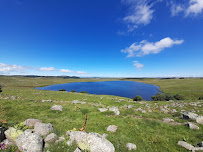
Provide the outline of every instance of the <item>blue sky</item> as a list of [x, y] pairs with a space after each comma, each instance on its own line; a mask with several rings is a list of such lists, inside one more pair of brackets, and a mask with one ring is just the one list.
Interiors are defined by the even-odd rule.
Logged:
[[185, 76], [203, 76], [203, 0], [122, 0], [58, 0], [0, 0], [0, 74], [16, 74], [23, 75], [27, 74], [42, 75], [63, 75], [87, 77], [95, 76], [102, 77], [162, 77]]

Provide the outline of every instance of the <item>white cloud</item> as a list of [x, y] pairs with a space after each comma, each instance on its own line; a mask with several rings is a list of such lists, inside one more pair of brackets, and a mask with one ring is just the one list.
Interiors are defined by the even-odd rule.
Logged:
[[142, 41], [138, 43], [137, 42], [133, 43], [130, 47], [128, 47], [125, 49], [121, 50], [121, 52], [126, 53], [128, 53], [127, 57], [131, 57], [136, 56], [138, 57], [147, 55], [151, 54], [155, 54], [159, 53], [166, 48], [172, 47], [174, 45], [178, 45], [183, 43], [185, 41], [183, 40], [172, 40], [171, 38], [167, 37], [163, 39], [154, 43], [149, 42], [145, 40]]
[[153, 9], [152, 8], [154, 4], [155, 3], [160, 1], [161, 0], [157, 0], [153, 3], [149, 4], [151, 2], [148, 0], [122, 0], [123, 3], [129, 5], [129, 10], [128, 15], [123, 18], [123, 20], [126, 24], [127, 22], [128, 32], [132, 32], [134, 29], [138, 28], [139, 25], [146, 25], [150, 23], [153, 17], [153, 14], [155, 10]]
[[76, 71], [77, 74], [87, 74], [87, 72], [81, 71]]
[[133, 66], [135, 66], [135, 68], [139, 70], [145, 66], [137, 61], [133, 61]]
[[185, 17], [194, 16], [196, 16], [202, 13], [203, 11], [203, 0], [188, 0], [188, 3], [186, 3], [178, 4], [173, 1], [170, 1], [169, 5], [171, 6], [171, 15], [174, 16], [175, 16], [182, 12], [183, 14], [184, 12]]
[[56, 69], [53, 67], [42, 67], [38, 70], [43, 71], [54, 71]]
[[0, 73], [5, 74], [9, 74], [11, 72], [16, 72], [23, 73], [25, 69], [28, 69], [28, 67], [16, 65], [12, 65], [1, 63], [0, 64]]
[[60, 69], [59, 72], [72, 73], [73, 73], [73, 71], [66, 69]]
[[197, 15], [203, 12], [203, 0], [190, 0], [189, 5], [189, 6], [186, 11], [186, 16], [191, 15]]

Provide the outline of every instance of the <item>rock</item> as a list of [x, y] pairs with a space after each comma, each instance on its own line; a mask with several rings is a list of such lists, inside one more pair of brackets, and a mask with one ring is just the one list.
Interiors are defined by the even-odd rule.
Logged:
[[101, 112], [104, 112], [108, 110], [107, 108], [99, 108], [97, 109]]
[[136, 145], [132, 143], [127, 143], [126, 146], [128, 149], [129, 150], [136, 150]]
[[203, 151], [203, 147], [196, 147], [195, 146], [194, 151]]
[[185, 111], [181, 113], [182, 115], [180, 116], [184, 119], [188, 119], [197, 120], [195, 119], [199, 116], [197, 114], [190, 112]]
[[54, 142], [57, 143], [65, 141], [65, 137], [64, 136], [60, 136], [62, 137], [58, 137], [60, 138]]
[[53, 106], [52, 106], [51, 110], [56, 110], [63, 111], [63, 107], [60, 105], [55, 105]]
[[170, 122], [174, 122], [174, 120], [169, 118], [163, 118], [163, 122], [169, 123]]
[[51, 123], [46, 123], [48, 124], [44, 123], [37, 122], [34, 126], [34, 130], [37, 134], [38, 133], [42, 135], [46, 135], [50, 133], [53, 129], [53, 127]]
[[72, 103], [73, 104], [77, 104], [81, 102], [77, 100], [73, 100]]
[[18, 137], [16, 140], [16, 144], [19, 148], [21, 147], [23, 152], [42, 152], [43, 146], [43, 139], [40, 135], [36, 133], [31, 133], [30, 131], [26, 131], [24, 132], [20, 135]]
[[178, 112], [177, 111], [176, 109], [173, 109], [169, 112], [174, 113]]
[[203, 116], [199, 116], [196, 118], [196, 122], [199, 124], [203, 124]]
[[48, 135], [47, 136], [44, 140], [46, 143], [54, 143], [57, 139], [57, 135], [53, 133], [52, 133]]
[[111, 125], [109, 127], [108, 125], [107, 131], [113, 132], [117, 132], [116, 131], [118, 127], [119, 126]]
[[105, 133], [101, 136], [104, 138], [105, 138], [109, 135]]
[[72, 143], [72, 141], [68, 141], [66, 142], [68, 146], [72, 146], [73, 141]]
[[114, 115], [119, 115], [120, 113], [118, 107], [113, 106], [109, 108], [109, 111], [112, 111], [116, 114]]
[[82, 151], [78, 148], [73, 152], [80, 152]]
[[86, 104], [87, 103], [83, 101], [79, 102], [82, 104]]
[[6, 139], [4, 132], [6, 131], [6, 128], [2, 127], [0, 127], [0, 142], [1, 142], [5, 139]]
[[178, 144], [179, 145], [187, 149], [188, 150], [190, 150], [194, 151], [195, 147], [188, 143], [183, 141], [179, 141]]
[[127, 108], [130, 109], [134, 107], [134, 105], [127, 105]]
[[70, 134], [70, 139], [71, 141], [75, 141], [80, 149], [83, 150], [88, 150], [92, 152], [115, 152], [115, 148], [114, 148], [113, 144], [106, 139], [101, 136], [100, 134], [92, 132], [93, 133], [88, 133], [81, 131], [72, 131]]
[[168, 113], [170, 111], [168, 109], [162, 108], [159, 110], [165, 112], [163, 113]]
[[23, 133], [23, 131], [22, 130], [18, 130], [12, 127], [9, 127], [8, 130], [7, 130], [4, 132], [7, 139], [12, 142], [15, 143], [16, 140], [19, 135]]
[[191, 122], [187, 122], [185, 125], [189, 127], [190, 129], [194, 129], [199, 130], [199, 127]]
[[197, 144], [199, 147], [203, 147], [203, 141]]
[[34, 124], [38, 122], [42, 122], [42, 120], [36, 119], [28, 119], [24, 121], [24, 124], [27, 126], [33, 126], [36, 125]]

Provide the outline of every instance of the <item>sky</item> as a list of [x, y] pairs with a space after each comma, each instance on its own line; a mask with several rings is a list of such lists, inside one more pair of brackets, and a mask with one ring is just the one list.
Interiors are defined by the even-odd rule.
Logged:
[[197, 77], [203, 77], [203, 0], [101, 0], [0, 0], [0, 75], [40, 75], [94, 77]]

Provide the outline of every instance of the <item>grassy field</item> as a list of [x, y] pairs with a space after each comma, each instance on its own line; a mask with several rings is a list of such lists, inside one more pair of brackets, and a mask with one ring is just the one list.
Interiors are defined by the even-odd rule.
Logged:
[[[175, 101], [174, 103], [179, 104], [176, 106], [172, 106], [172, 102], [154, 102], [150, 101], [136, 102], [132, 102], [132, 99], [106, 95], [94, 95], [78, 93], [74, 93], [59, 91], [53, 91], [37, 90], [33, 88], [54, 84], [58, 84], [72, 82], [102, 81], [117, 80], [115, 79], [84, 79], [36, 78], [14, 77], [9, 77], [1, 76], [0, 81], [4, 86], [3, 91], [0, 96], [0, 104], [3, 105], [5, 112], [5, 118], [7, 122], [6, 126], [13, 126], [29, 118], [41, 119], [45, 123], [51, 123], [55, 127], [53, 132], [60, 136], [65, 135], [66, 131], [76, 128], [82, 128], [85, 118], [85, 113], [88, 113], [88, 119], [86, 127], [88, 132], [96, 132], [102, 135], [104, 133], [108, 134], [107, 139], [112, 142], [117, 152], [127, 152], [126, 143], [133, 143], [137, 145], [137, 152], [186, 152], [187, 150], [177, 145], [178, 141], [184, 140], [193, 145], [197, 146], [196, 144], [203, 140], [203, 125], [196, 124], [201, 128], [198, 130], [191, 130], [183, 124], [188, 121], [180, 119], [180, 111], [184, 109], [188, 111], [192, 110], [199, 115], [203, 115], [203, 101], [197, 101], [198, 97], [202, 95], [202, 85], [203, 79], [175, 80], [146, 79], [132, 80], [142, 82], [158, 85], [164, 93], [179, 93], [185, 96], [187, 100], [181, 101]], [[45, 149], [45, 152], [48, 148], [50, 152], [73, 152], [76, 148], [76, 144], [69, 148], [65, 143], [57, 144]], [[120, 111], [120, 116], [115, 116], [113, 112], [99, 112], [98, 108], [105, 107], [110, 106], [118, 106]], [[61, 112], [49, 110], [55, 104], [63, 106], [63, 111]], [[110, 125], [114, 125], [118, 126], [117, 132], [113, 133], [108, 132], [106, 129]], [[169, 110], [176, 109], [177, 113], [165, 113], [161, 110], [165, 106], [167, 106]], [[168, 117], [174, 119], [175, 123], [166, 123], [161, 120]], [[85, 101], [87, 104], [72, 104], [73, 100]], [[125, 105], [133, 105], [134, 107], [130, 109], [123, 107]], [[42, 100], [51, 100], [54, 102], [42, 102]], [[198, 102], [198, 106], [193, 105], [194, 102]], [[0, 108], [0, 117], [2, 120], [1, 110]], [[140, 108], [144, 111], [135, 110]], [[122, 102], [116, 102], [120, 100]]]

